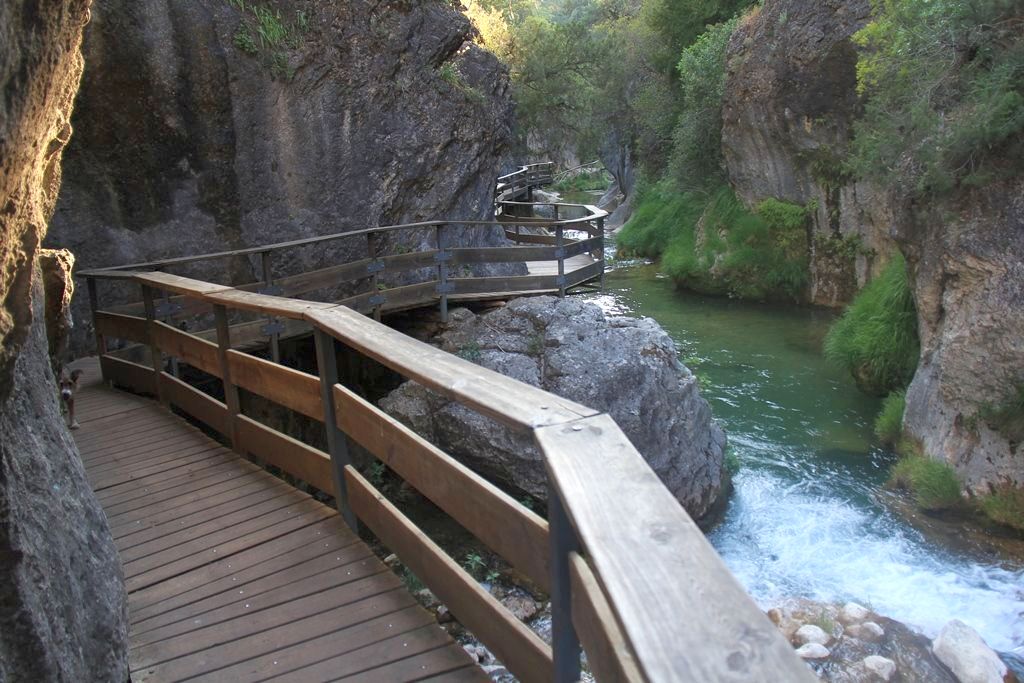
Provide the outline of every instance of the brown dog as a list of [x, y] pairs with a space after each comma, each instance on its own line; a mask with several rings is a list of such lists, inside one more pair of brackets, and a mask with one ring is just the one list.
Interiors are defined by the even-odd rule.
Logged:
[[70, 372], [62, 366], [58, 380], [61, 398], [67, 411], [68, 428], [77, 430], [80, 426], [75, 419], [74, 395], [77, 390], [77, 382], [83, 371], [77, 369]]

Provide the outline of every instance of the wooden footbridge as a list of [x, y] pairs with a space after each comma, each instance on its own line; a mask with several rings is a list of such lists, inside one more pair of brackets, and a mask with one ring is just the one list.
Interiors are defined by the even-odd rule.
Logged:
[[[549, 220], [522, 215], [525, 202], [510, 202], [550, 178], [550, 165], [535, 165], [500, 179], [498, 222], [435, 222], [376, 228], [249, 249], [86, 272], [99, 357], [79, 362], [86, 371], [75, 435], [91, 483], [110, 521], [129, 592], [133, 681], [217, 680], [378, 681], [486, 679], [485, 675], [373, 554], [361, 536], [371, 533], [409, 568], [519, 680], [577, 681], [584, 651], [587, 669], [600, 681], [813, 681], [810, 671], [740, 587], [697, 528], [609, 416], [490, 371], [409, 337], [374, 320], [391, 311], [437, 305], [445, 318], [449, 302], [547, 292], [563, 295], [599, 282], [603, 271], [603, 213], [592, 207], [551, 206]], [[364, 399], [339, 379], [338, 354], [343, 347], [535, 440], [550, 481], [547, 520], [539, 516]], [[553, 643], [546, 642], [518, 620], [351, 465], [350, 451], [355, 444], [366, 450], [551, 597]], [[254, 395], [323, 425], [322, 449], [265, 425], [245, 408]], [[288, 273], [294, 251], [314, 248], [330, 259], [343, 251], [336, 244], [361, 239], [367, 256], [305, 272]], [[280, 338], [310, 332], [316, 341], [316, 368], [297, 369], [280, 363]], [[525, 263], [530, 272], [479, 276], [460, 265]], [[499, 246], [474, 248], [456, 246], [468, 230], [488, 232]], [[410, 230], [422, 248], [401, 252], [388, 237]], [[304, 492], [312, 489], [333, 496], [333, 508]], [[229, 280], [258, 270], [261, 276], [237, 286]], [[267, 466], [288, 474], [300, 489], [267, 472]], [[207, 376], [200, 389], [181, 377]], [[133, 288], [142, 302], [127, 302]]]

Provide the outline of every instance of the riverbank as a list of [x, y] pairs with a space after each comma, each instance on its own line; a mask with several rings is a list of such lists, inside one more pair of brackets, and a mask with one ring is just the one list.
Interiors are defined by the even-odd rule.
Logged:
[[708, 536], [749, 592], [767, 609], [784, 599], [800, 596], [831, 603], [860, 602], [933, 638], [951, 618], [959, 618], [979, 631], [994, 649], [1014, 651], [1024, 646], [1024, 564], [990, 546], [983, 551], [941, 541], [941, 534], [924, 534], [886, 504], [885, 480], [896, 455], [877, 445], [871, 426], [880, 401], [860, 393], [846, 372], [825, 362], [820, 344], [835, 315], [827, 310], [769, 306], [681, 293], [652, 266], [621, 267], [607, 276], [607, 291], [593, 300], [615, 313], [651, 316], [667, 329], [680, 347], [682, 360], [701, 378], [703, 393], [727, 431], [740, 469], [734, 479], [735, 492], [721, 522]]

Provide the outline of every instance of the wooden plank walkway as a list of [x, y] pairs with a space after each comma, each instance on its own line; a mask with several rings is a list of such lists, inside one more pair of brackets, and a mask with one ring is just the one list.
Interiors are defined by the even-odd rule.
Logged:
[[122, 562], [129, 596], [131, 677], [133, 681], [335, 681], [488, 680], [468, 655], [407, 592], [403, 585], [344, 524], [336, 512], [242, 458], [152, 401], [103, 386], [95, 358], [72, 364], [83, 371], [75, 401], [80, 429], [73, 432], [92, 486], [108, 518]]

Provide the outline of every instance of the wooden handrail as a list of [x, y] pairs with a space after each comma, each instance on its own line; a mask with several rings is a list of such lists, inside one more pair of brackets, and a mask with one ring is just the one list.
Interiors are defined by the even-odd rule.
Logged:
[[[522, 681], [576, 680], [581, 642], [599, 679], [646, 680], [811, 681], [815, 678], [731, 574], [691, 519], [608, 415], [497, 373], [411, 338], [340, 303], [289, 298], [143, 269], [255, 253], [395, 229], [432, 227], [439, 232], [433, 255], [445, 253], [435, 281], [402, 287], [414, 301], [426, 287], [453, 281], [446, 270], [453, 253], [476, 259], [462, 248], [448, 250], [440, 234], [443, 225], [483, 225], [508, 227], [511, 223], [434, 221], [294, 241], [245, 250], [169, 260], [87, 272], [103, 378], [157, 396], [226, 435], [239, 452], [252, 454], [337, 497], [339, 510], [353, 526], [357, 517], [377, 534]], [[534, 439], [542, 455], [549, 482], [549, 524], [339, 382], [334, 361], [338, 342], [435, 392]], [[546, 645], [513, 617], [350, 466], [347, 459], [348, 439], [365, 448], [552, 595], [553, 645]], [[229, 311], [255, 314], [316, 331], [317, 376], [236, 351], [241, 339], [228, 325]], [[241, 414], [236, 387], [325, 424], [329, 452], [321, 451]], [[602, 235], [603, 212], [588, 206], [587, 218], [531, 223], [554, 229], [554, 235], [520, 235], [557, 250], [560, 266], [568, 250], [592, 250]], [[217, 318], [217, 343], [159, 321], [155, 302], [158, 291], [182, 297], [192, 311], [212, 310]], [[145, 317], [99, 309], [95, 284], [102, 278], [137, 284], [143, 289]], [[218, 401], [164, 371], [164, 356], [190, 364], [223, 381], [226, 402]], [[127, 339], [149, 345], [152, 364], [146, 366], [107, 352], [106, 338]], [[558, 278], [560, 289], [603, 275], [603, 259]], [[529, 184], [551, 171], [550, 165], [534, 165], [510, 174]], [[317, 284], [346, 271], [335, 265], [311, 280], [291, 280], [297, 288]], [[424, 267], [423, 254], [405, 255], [394, 265]], [[593, 238], [570, 241], [563, 232], [582, 226]], [[345, 300], [368, 303], [373, 291]], [[520, 276], [524, 288], [542, 276]], [[367, 264], [389, 263], [371, 252]], [[464, 278], [462, 283], [478, 283], [487, 278]], [[495, 258], [486, 248], [477, 257]]]
[[[646, 680], [810, 681], [811, 673], [732, 576], [701, 533], [609, 416], [484, 368], [413, 339], [343, 306], [301, 301], [237, 290], [163, 273], [138, 273], [132, 278], [143, 287], [164, 288], [226, 308], [301, 319], [332, 338], [439, 393], [519, 431], [532, 433], [545, 459], [553, 500], [563, 507], [579, 545], [578, 555], [565, 554], [566, 568], [577, 589], [568, 595], [553, 592], [553, 600], [573, 605], [574, 620], [615, 617], [596, 631], [590, 622], [576, 626], [591, 647], [619, 639], [613, 648], [594, 657], [605, 670], [639, 671]], [[306, 414], [317, 414], [316, 377], [294, 371], [229, 350], [233, 381], [263, 397]], [[325, 469], [330, 457], [242, 416], [237, 417], [243, 447], [327, 490], [334, 488]], [[448, 560], [407, 557], [420, 535], [389, 506], [378, 507], [366, 482], [349, 469], [345, 475], [356, 488], [358, 512], [371, 515], [373, 527], [402, 547], [408, 561], [444, 585], [430, 586], [440, 593], [452, 590], [449, 580], [466, 587], [466, 579]], [[559, 642], [556, 632], [553, 669], [542, 663], [546, 654], [524, 633], [489, 629], [487, 600], [467, 597], [460, 616], [484, 629], [492, 642], [503, 633], [511, 639], [498, 644], [510, 669], [525, 680], [546, 680], [557, 669]], [[156, 322], [157, 343], [162, 353], [177, 354], [216, 376], [215, 345]], [[338, 426], [378, 456], [402, 445], [383, 445], [395, 435], [419, 439], [389, 418], [380, 417], [373, 428], [364, 428], [338, 403]], [[104, 332], [114, 337], [123, 323], [125, 334], [140, 335], [139, 318], [104, 317]], [[460, 490], [469, 485], [482, 495], [497, 495], [476, 475], [462, 468]], [[333, 385], [336, 397], [361, 406], [367, 417], [378, 413], [340, 384]], [[221, 421], [225, 405], [207, 401], [203, 409]], [[510, 539], [489, 543], [514, 556], [516, 543]], [[427, 481], [421, 485], [443, 498], [444, 485]], [[259, 376], [245, 377], [242, 368], [257, 365]], [[170, 387], [176, 380], [161, 371], [158, 381]], [[125, 369], [125, 376], [139, 377], [147, 368]], [[390, 435], [378, 445], [372, 435], [381, 429]], [[433, 447], [423, 445], [418, 456], [430, 459]], [[116, 374], [115, 362], [104, 363], [104, 373]], [[551, 555], [554, 571], [560, 551], [556, 548]], [[426, 555], [438, 557], [432, 545]]]

